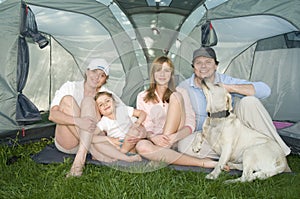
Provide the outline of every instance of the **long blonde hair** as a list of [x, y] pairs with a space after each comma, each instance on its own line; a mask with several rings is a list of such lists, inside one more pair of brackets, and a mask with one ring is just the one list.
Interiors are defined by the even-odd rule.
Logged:
[[174, 71], [174, 65], [170, 58], [169, 58], [165, 56], [162, 56], [157, 58], [152, 62], [151, 66], [150, 77], [150, 83], [149, 88], [145, 91], [147, 91], [147, 93], [144, 99], [145, 102], [151, 101], [154, 102], [158, 102], [157, 96], [155, 95], [156, 85], [154, 73], [160, 70], [161, 70], [163, 63], [165, 63], [165, 62], [170, 66], [172, 70], [171, 72], [171, 76], [170, 80], [168, 84], [168, 87], [165, 93], [164, 93], [162, 101], [165, 102], [169, 103], [169, 100], [171, 95], [175, 90]]

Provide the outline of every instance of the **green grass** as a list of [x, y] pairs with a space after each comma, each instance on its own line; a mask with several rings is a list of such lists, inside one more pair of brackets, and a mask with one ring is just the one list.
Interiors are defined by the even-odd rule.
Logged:
[[[300, 198], [300, 156], [291, 154], [288, 158], [289, 164], [293, 171], [292, 174], [284, 173], [262, 181], [260, 179], [250, 183], [223, 184], [224, 180], [237, 177], [224, 173], [218, 179], [214, 181], [205, 179], [205, 173], [173, 170], [167, 167], [152, 172], [142, 173], [133, 173], [125, 172], [105, 166], [98, 166], [90, 164], [86, 165], [83, 176], [79, 178], [65, 178], [66, 173], [69, 171], [72, 162], [68, 158], [64, 163], [58, 164], [47, 164], [49, 165], [38, 164], [31, 159], [31, 155], [40, 151], [43, 147], [52, 141], [47, 139], [42, 139], [40, 142], [23, 145], [14, 144], [16, 146], [9, 147], [4, 145], [0, 146], [0, 198], [37, 198], [39, 199], [56, 198], [126, 198], [130, 199], [137, 198], [149, 199], [166, 198], [228, 198], [232, 199], [239, 198], [279, 198]], [[7, 163], [14, 156], [20, 157], [14, 162], [8, 165]]]

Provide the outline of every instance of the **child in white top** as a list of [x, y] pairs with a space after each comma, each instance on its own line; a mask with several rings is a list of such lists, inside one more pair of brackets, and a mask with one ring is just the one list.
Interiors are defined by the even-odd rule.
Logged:
[[[135, 146], [137, 142], [141, 139], [146, 137], [146, 131], [142, 125], [147, 116], [145, 112], [123, 104], [116, 104], [113, 97], [111, 93], [105, 91], [101, 92], [98, 92], [95, 97], [97, 107], [101, 115], [101, 120], [97, 124], [97, 126], [101, 131], [106, 133], [112, 143], [118, 147], [122, 153], [135, 152]], [[133, 124], [132, 117], [138, 118]]]

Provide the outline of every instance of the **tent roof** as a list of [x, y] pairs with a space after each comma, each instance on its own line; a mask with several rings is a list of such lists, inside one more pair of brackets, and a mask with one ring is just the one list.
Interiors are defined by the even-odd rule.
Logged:
[[[126, 16], [135, 30], [137, 40], [142, 47], [147, 60], [150, 62], [155, 57], [162, 54], [167, 53], [174, 43], [178, 35], [178, 31], [180, 31], [183, 25], [194, 10], [201, 6], [206, 0], [192, 0], [188, 1], [176, 0], [133, 0], [129, 1], [125, 0], [113, 0], [114, 3], [118, 5], [118, 6]], [[160, 37], [156, 35], [168, 35], [168, 38], [162, 36]]]
[[129, 1], [125, 0], [113, 0], [123, 11], [127, 16], [131, 16], [135, 14], [142, 14], [149, 13], [153, 14], [164, 13], [169, 13], [178, 14], [184, 16], [185, 18], [189, 16], [193, 10], [194, 10], [205, 2], [205, 0], [191, 0], [187, 1], [177, 0], [158, 0], [160, 1], [154, 0], [133, 0]]

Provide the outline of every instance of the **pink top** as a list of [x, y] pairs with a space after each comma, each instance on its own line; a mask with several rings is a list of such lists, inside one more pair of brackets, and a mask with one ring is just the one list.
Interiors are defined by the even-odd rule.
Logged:
[[[138, 94], [137, 99], [137, 109], [144, 110], [147, 114], [147, 116], [143, 124], [145, 127], [147, 131], [151, 131], [156, 134], [162, 134], [164, 125], [165, 124], [168, 107], [169, 103], [163, 103], [156, 92], [154, 93], [156, 94], [159, 101], [158, 103], [149, 102], [145, 103], [144, 98], [146, 95], [146, 91], [143, 91]], [[194, 132], [195, 126], [195, 114], [192, 108], [190, 101], [189, 96], [186, 91], [182, 88], [176, 88], [177, 91], [181, 93], [184, 99], [185, 108], [186, 116], [185, 126], [189, 126]]]

